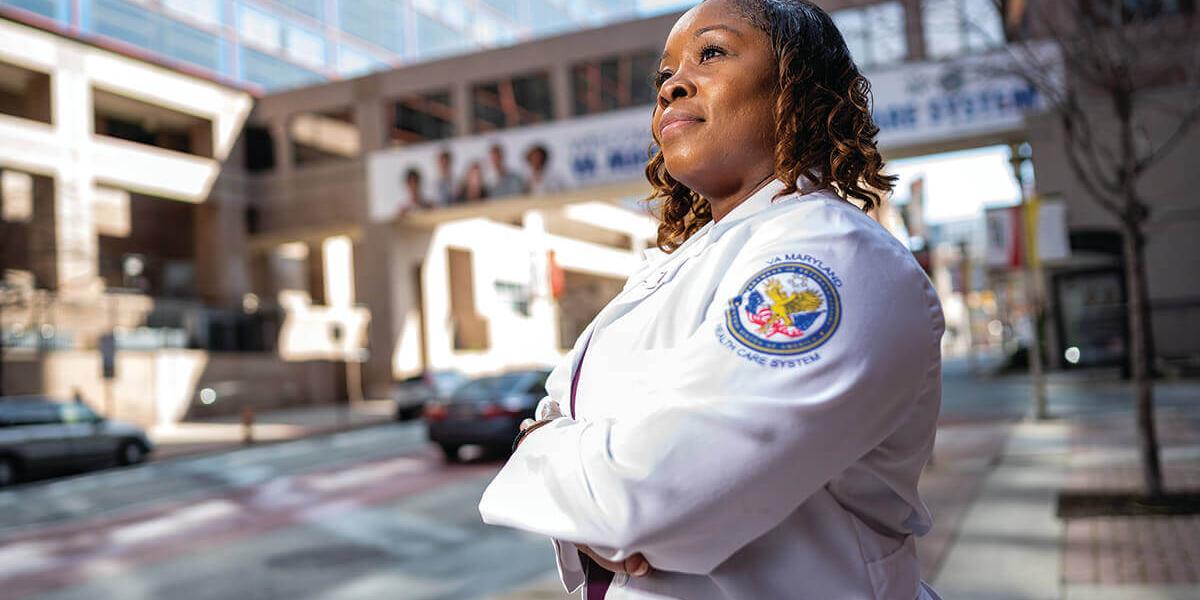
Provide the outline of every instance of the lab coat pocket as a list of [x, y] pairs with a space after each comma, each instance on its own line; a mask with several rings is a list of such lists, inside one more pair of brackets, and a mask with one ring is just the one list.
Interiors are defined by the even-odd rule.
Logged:
[[910, 535], [900, 547], [885, 557], [867, 563], [868, 573], [876, 600], [907, 600], [917, 598], [920, 588], [920, 576], [915, 543], [915, 536]]

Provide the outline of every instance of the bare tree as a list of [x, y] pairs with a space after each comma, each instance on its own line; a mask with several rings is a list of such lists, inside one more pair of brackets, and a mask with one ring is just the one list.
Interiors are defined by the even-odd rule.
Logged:
[[[1130, 367], [1135, 386], [1139, 445], [1146, 492], [1149, 497], [1162, 497], [1164, 490], [1155, 423], [1152, 372], [1153, 346], [1144, 248], [1154, 210], [1146, 194], [1146, 173], [1180, 144], [1200, 118], [1200, 46], [1193, 0], [1145, 0], [1137, 3], [1124, 0], [1063, 0], [1034, 2], [1003, 0], [998, 3], [1011, 37], [1021, 38], [1007, 46], [1014, 57], [1006, 75], [1017, 75], [1039, 90], [1061, 130], [1064, 156], [1089, 198], [1117, 221], [1123, 241], [1123, 268], [1126, 280]], [[1152, 135], [1150, 123], [1160, 124], [1169, 121], [1165, 134]]]

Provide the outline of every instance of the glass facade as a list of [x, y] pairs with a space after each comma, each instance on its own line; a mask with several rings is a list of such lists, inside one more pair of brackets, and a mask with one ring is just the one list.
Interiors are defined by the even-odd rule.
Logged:
[[247, 83], [272, 91], [359, 75], [380, 69], [529, 40], [533, 38], [681, 8], [695, 3], [678, 0], [0, 0], [0, 5], [12, 7], [133, 48], [229, 80]]
[[924, 0], [922, 6], [925, 35], [926, 54], [931, 58], [948, 58], [982, 51], [1001, 46], [1005, 43], [1003, 24], [996, 6], [991, 0]]
[[841, 32], [851, 53], [859, 67], [866, 68], [900, 62], [907, 58], [907, 42], [904, 9], [899, 1], [891, 1], [863, 7], [839, 10], [831, 13], [831, 17]]

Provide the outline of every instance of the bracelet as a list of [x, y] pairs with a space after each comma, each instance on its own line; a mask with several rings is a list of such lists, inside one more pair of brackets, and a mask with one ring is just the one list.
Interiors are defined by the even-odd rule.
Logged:
[[515, 452], [518, 446], [525, 437], [533, 431], [552, 422], [552, 419], [545, 419], [536, 422], [524, 430], [518, 433], [518, 434], [514, 440], [512, 447], [512, 451]]

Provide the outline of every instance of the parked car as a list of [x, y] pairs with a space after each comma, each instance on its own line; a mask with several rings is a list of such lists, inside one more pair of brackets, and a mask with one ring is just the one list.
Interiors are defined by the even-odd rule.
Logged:
[[41, 396], [0, 397], [0, 487], [37, 475], [73, 471], [101, 466], [136, 464], [142, 462], [154, 448], [144, 432], [133, 425], [108, 420], [96, 414], [84, 404], [56, 402]]
[[430, 402], [448, 397], [457, 387], [469, 379], [457, 371], [427, 371], [424, 373], [404, 380], [396, 384], [393, 390], [393, 396], [396, 406], [396, 420], [403, 421], [413, 419], [420, 416], [425, 405]]
[[456, 461], [462, 446], [470, 444], [507, 452], [510, 448], [523, 419], [532, 417], [537, 404], [546, 394], [545, 385], [550, 370], [532, 369], [479, 378], [463, 383], [448, 399], [427, 403], [423, 417], [427, 424], [429, 439], [441, 447], [448, 460]]

